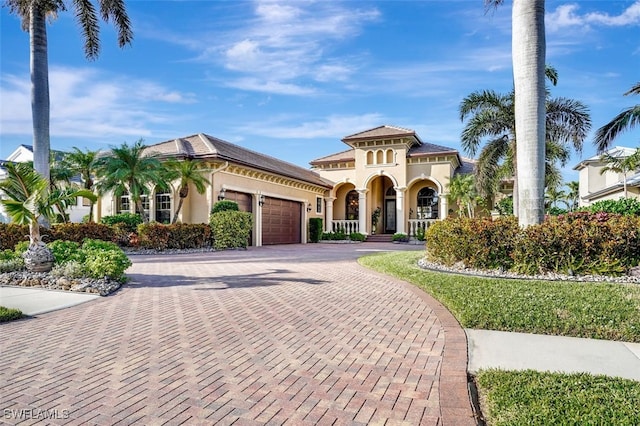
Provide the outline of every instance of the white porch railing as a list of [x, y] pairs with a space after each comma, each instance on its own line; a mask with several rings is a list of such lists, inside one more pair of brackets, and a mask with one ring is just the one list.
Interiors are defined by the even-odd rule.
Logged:
[[430, 225], [438, 221], [438, 219], [409, 219], [408, 224], [408, 231], [407, 235], [411, 238], [415, 238], [419, 229], [426, 230]]
[[359, 232], [359, 220], [332, 220], [332, 232], [336, 232], [341, 230], [347, 235], [355, 232]]

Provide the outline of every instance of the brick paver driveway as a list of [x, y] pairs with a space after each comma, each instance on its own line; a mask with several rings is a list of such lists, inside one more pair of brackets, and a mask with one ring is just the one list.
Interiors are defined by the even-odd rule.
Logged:
[[406, 284], [360, 267], [354, 260], [367, 251], [416, 247], [387, 244], [366, 243], [349, 245], [317, 244], [252, 248], [246, 251], [133, 257], [134, 266], [129, 270], [132, 282], [116, 294], [75, 307], [0, 326], [2, 353], [0, 364], [2, 422], [13, 424], [28, 419], [43, 419], [52, 424], [312, 424], [474, 424], [466, 387], [466, 343], [464, 334], [451, 315], [436, 302]]

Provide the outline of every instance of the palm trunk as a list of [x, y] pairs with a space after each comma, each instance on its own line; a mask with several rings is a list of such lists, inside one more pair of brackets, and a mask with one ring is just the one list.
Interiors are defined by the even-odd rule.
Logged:
[[172, 224], [175, 224], [177, 221], [178, 216], [183, 204], [184, 198], [182, 197], [180, 197], [178, 205], [176, 211], [172, 220]]
[[149, 220], [144, 210], [141, 199], [139, 198], [138, 197], [135, 201], [135, 203], [137, 210], [140, 214], [142, 218], [144, 224], [148, 224], [149, 222]]
[[544, 18], [545, 0], [514, 0], [512, 12], [512, 49], [515, 97], [516, 153], [518, 168], [517, 174], [518, 208], [517, 213], [520, 226], [524, 227], [542, 222], [544, 215], [545, 130], [545, 52], [546, 48]]
[[46, 20], [45, 13], [39, 5], [41, 2], [31, 0], [29, 29], [30, 35], [30, 58], [32, 93], [31, 102], [32, 106], [33, 138], [34, 169], [48, 182], [50, 178], [50, 136], [49, 132], [50, 120], [50, 108], [48, 74], [48, 62]]

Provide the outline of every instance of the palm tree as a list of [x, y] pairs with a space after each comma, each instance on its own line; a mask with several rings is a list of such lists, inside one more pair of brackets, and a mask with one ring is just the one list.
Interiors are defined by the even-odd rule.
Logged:
[[640, 168], [640, 148], [637, 148], [633, 154], [627, 156], [619, 155], [614, 155], [607, 153], [602, 154], [601, 159], [606, 165], [600, 171], [601, 175], [609, 171], [622, 174], [623, 176], [623, 185], [624, 197], [628, 198], [627, 183], [627, 176], [630, 172], [634, 172]]
[[[613, 120], [597, 130], [594, 142], [599, 153], [604, 152], [609, 147], [611, 143], [621, 132], [634, 126], [640, 124], [640, 103], [623, 111], [615, 117]], [[627, 92], [623, 95], [635, 94], [640, 95], [640, 82], [638, 82]]]
[[[48, 182], [50, 173], [49, 157], [50, 149], [50, 108], [48, 74], [48, 54], [46, 20], [47, 15], [53, 16], [68, 9], [63, 0], [5, 0], [5, 4], [9, 7], [10, 12], [19, 16], [22, 20], [22, 28], [30, 33], [30, 60], [32, 92], [33, 148], [35, 170]], [[85, 56], [90, 60], [95, 59], [98, 55], [100, 49], [98, 12], [90, 0], [73, 0], [71, 4], [83, 35]], [[133, 36], [129, 20], [123, 0], [98, 0], [100, 16], [105, 22], [112, 20], [118, 33], [118, 43], [121, 48], [131, 43]]]
[[468, 217], [474, 217], [475, 213], [475, 205], [478, 201], [479, 197], [476, 188], [475, 179], [473, 174], [457, 174], [452, 177], [447, 185], [448, 191], [447, 199], [451, 203], [456, 203], [458, 206], [458, 214], [461, 218], [464, 214], [465, 206], [466, 208]]
[[69, 188], [50, 190], [48, 181], [38, 174], [30, 164], [22, 163], [6, 163], [7, 178], [0, 182], [0, 188], [8, 198], [0, 201], [13, 221], [19, 224], [29, 224], [30, 246], [24, 255], [26, 268], [36, 271], [47, 271], [51, 269], [53, 258], [52, 253], [41, 240], [38, 219], [43, 216], [52, 219], [55, 215], [54, 206], [62, 206], [66, 208], [74, 204], [78, 196], [82, 196], [95, 200], [95, 195], [88, 191]]
[[[78, 147], [73, 147], [73, 151], [66, 154], [63, 159], [61, 168], [68, 170], [74, 175], [79, 175], [82, 183], [83, 188], [92, 192], [94, 191], [94, 178], [96, 175], [98, 168], [98, 151], [87, 150], [83, 152]], [[94, 202], [90, 200], [89, 222], [93, 222], [93, 212]]]
[[579, 198], [580, 194], [579, 189], [579, 181], [571, 181], [566, 184], [567, 188], [568, 186], [567, 198], [570, 204], [570, 211], [574, 211], [578, 207], [579, 203]]
[[148, 218], [144, 210], [142, 202], [142, 195], [150, 193], [150, 188], [157, 185], [166, 186], [162, 178], [164, 171], [163, 167], [156, 154], [144, 154], [145, 147], [142, 138], [131, 146], [125, 142], [119, 147], [112, 147], [109, 155], [99, 160], [98, 173], [99, 178], [98, 187], [100, 193], [112, 191], [119, 196], [126, 192], [130, 195], [131, 199], [142, 218], [144, 223], [148, 223]]
[[567, 211], [570, 207], [568, 201], [566, 200], [567, 194], [557, 186], [547, 186], [545, 193], [545, 203], [549, 208], [553, 207], [557, 207], [558, 202], [562, 202], [567, 207]]
[[[462, 121], [468, 119], [461, 136], [463, 149], [471, 156], [475, 156], [483, 142], [486, 141], [479, 154], [475, 172], [478, 188], [481, 194], [488, 197], [493, 195], [500, 179], [514, 177], [514, 189], [513, 193], [514, 213], [519, 213], [519, 167], [517, 157], [516, 118], [515, 109], [515, 93], [502, 94], [486, 90], [472, 93], [463, 100], [460, 106], [460, 117]], [[546, 106], [544, 179], [546, 186], [560, 184], [562, 179], [558, 164], [563, 167], [570, 158], [569, 145], [579, 152], [591, 126], [591, 122], [587, 107], [578, 101], [564, 98], [548, 98]], [[553, 68], [547, 67], [546, 77], [553, 83], [557, 83], [557, 74]]]
[[[545, 121], [545, 53], [546, 49], [544, 15], [545, 7], [545, 0], [513, 0], [512, 13], [512, 50], [514, 81], [514, 95], [515, 128], [519, 141], [516, 147], [516, 163], [520, 172], [516, 175], [518, 196], [518, 218], [520, 226], [527, 226], [542, 222], [544, 215]], [[504, 0], [485, 0], [485, 5], [497, 7]]]
[[204, 169], [204, 164], [190, 159], [186, 159], [182, 161], [178, 160], [170, 160], [164, 163], [166, 171], [165, 177], [169, 180], [180, 180], [179, 202], [171, 223], [176, 223], [184, 201], [189, 196], [189, 189], [190, 185], [194, 186], [199, 194], [203, 194], [209, 182], [202, 174]]

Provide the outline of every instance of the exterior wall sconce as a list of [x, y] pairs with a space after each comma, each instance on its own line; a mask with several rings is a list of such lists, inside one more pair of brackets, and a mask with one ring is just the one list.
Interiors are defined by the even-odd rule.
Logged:
[[263, 206], [265, 202], [265, 198], [264, 195], [260, 195], [259, 198], [259, 206]]
[[217, 198], [220, 201], [225, 199], [226, 192], [224, 188], [222, 188]]
[[311, 212], [313, 208], [311, 204], [312, 203], [308, 203], [306, 208], [307, 212]]

